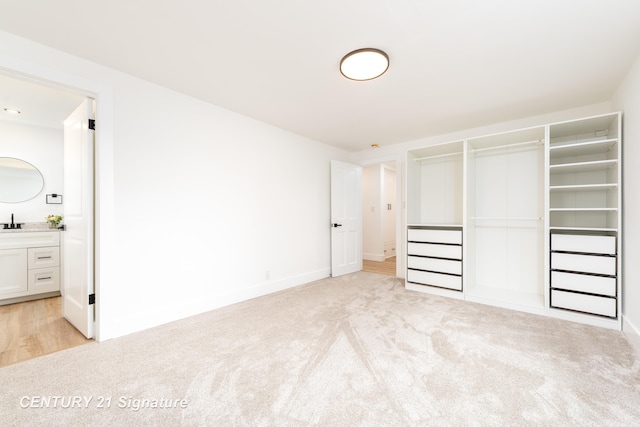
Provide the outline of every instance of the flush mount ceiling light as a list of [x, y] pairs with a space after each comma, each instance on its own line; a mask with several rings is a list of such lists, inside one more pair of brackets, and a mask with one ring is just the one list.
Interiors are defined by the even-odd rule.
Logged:
[[380, 50], [372, 48], [363, 48], [351, 52], [343, 57], [340, 63], [340, 72], [347, 78], [353, 80], [362, 81], [374, 79], [385, 73], [389, 66], [389, 59], [386, 53]]
[[4, 111], [9, 114], [12, 114], [17, 115], [21, 113], [19, 110], [11, 108], [4, 108]]

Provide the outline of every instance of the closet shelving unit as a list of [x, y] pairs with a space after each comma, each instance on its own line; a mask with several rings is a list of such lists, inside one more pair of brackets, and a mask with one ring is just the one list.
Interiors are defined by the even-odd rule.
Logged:
[[466, 266], [465, 275], [467, 286], [465, 299], [540, 314], [544, 313], [544, 171], [545, 127], [537, 127], [510, 132], [469, 139], [467, 143], [467, 199], [465, 228]]
[[621, 190], [621, 113], [614, 113], [549, 125], [549, 229], [550, 233], [549, 280], [549, 306], [551, 315], [572, 320], [577, 320], [601, 326], [620, 328], [621, 292]]
[[406, 288], [461, 299], [616, 329], [621, 328], [621, 194], [621, 113], [611, 113], [598, 116], [534, 127], [409, 150], [407, 154], [407, 252]]
[[407, 174], [413, 185], [407, 186], [407, 255], [406, 288], [414, 290], [427, 290], [432, 293], [455, 298], [462, 298], [464, 285], [463, 274], [463, 255], [462, 238], [464, 175], [464, 141], [459, 141], [410, 151], [407, 155]]

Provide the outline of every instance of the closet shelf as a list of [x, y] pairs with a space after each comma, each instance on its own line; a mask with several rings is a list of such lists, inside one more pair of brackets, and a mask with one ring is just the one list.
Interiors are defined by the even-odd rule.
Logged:
[[559, 173], [564, 173], [581, 172], [592, 171], [605, 170], [617, 164], [618, 160], [612, 159], [614, 160], [606, 160], [585, 162], [560, 164], [554, 165], [550, 165], [550, 174]]
[[615, 208], [603, 207], [605, 208], [549, 208], [550, 212], [607, 212], [611, 212], [616, 211], [619, 209]]
[[538, 221], [544, 219], [541, 217], [470, 217], [470, 219], [475, 220], [527, 220]]
[[613, 183], [611, 184], [593, 184], [571, 185], [551, 186], [549, 191], [556, 192], [563, 192], [567, 191], [574, 192], [590, 191], [609, 190], [614, 190], [618, 188], [618, 184]]
[[538, 144], [543, 144], [545, 140], [538, 139], [536, 140], [528, 141], [524, 142], [509, 144], [498, 145], [489, 147], [475, 148], [468, 150], [473, 153], [482, 152], [492, 150], [513, 148], [522, 146]]
[[462, 228], [463, 224], [447, 223], [410, 223], [406, 225], [408, 226], [406, 227], [428, 227], [439, 228], [437, 227], [444, 228], [450, 227], [453, 228]]
[[615, 147], [618, 142], [617, 138], [593, 141], [550, 144], [549, 148], [551, 157], [556, 157], [577, 156], [594, 154], [605, 153], [611, 151]]
[[576, 231], [596, 231], [613, 232], [617, 232], [618, 230], [617, 228], [599, 227], [581, 227], [559, 226], [554, 226], [552, 225], [548, 228], [551, 230], [555, 230]]
[[456, 152], [443, 154], [438, 155], [428, 156], [416, 158], [413, 160], [418, 161], [423, 161], [433, 159], [448, 157], [460, 155], [464, 154], [461, 150], [460, 152]]

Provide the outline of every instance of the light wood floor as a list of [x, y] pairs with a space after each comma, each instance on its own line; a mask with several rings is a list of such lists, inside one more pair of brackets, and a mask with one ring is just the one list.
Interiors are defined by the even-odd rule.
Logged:
[[396, 257], [391, 257], [382, 262], [371, 261], [367, 260], [363, 260], [363, 271], [370, 272], [387, 275], [394, 276], [396, 275]]
[[0, 306], [0, 367], [28, 360], [40, 356], [80, 345], [92, 341], [86, 338], [70, 324], [67, 320], [62, 317], [61, 306], [61, 297], [54, 297], [39, 300]]

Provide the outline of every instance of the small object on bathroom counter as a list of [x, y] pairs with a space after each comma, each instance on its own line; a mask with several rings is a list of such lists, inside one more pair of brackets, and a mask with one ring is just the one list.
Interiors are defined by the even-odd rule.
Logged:
[[61, 222], [63, 218], [61, 215], [48, 215], [45, 219], [49, 224], [49, 228], [53, 229], [57, 229]]

